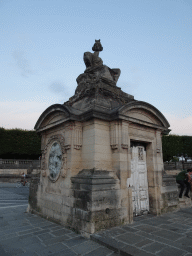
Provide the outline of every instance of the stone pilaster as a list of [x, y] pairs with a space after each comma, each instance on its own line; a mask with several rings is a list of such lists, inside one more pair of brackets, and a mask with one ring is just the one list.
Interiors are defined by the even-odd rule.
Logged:
[[121, 204], [122, 208], [125, 208], [126, 214], [127, 216], [126, 221], [129, 223], [133, 215], [132, 206], [130, 207], [132, 204], [132, 197], [129, 197], [130, 191], [128, 191], [127, 184], [127, 179], [130, 175], [131, 173], [130, 158], [131, 160], [130, 151], [130, 143], [128, 129], [128, 122], [122, 121], [114, 121], [110, 123], [110, 142], [112, 153], [113, 169], [116, 173], [118, 178], [120, 179], [121, 193]]

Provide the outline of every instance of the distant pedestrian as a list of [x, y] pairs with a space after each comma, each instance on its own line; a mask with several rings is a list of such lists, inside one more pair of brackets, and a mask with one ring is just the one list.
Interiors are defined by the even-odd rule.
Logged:
[[21, 182], [23, 185], [24, 187], [27, 181], [26, 180], [26, 175], [23, 171]]
[[179, 198], [182, 198], [183, 192], [186, 186], [186, 191], [184, 195], [185, 196], [188, 198], [190, 198], [188, 194], [189, 192], [190, 191], [192, 178], [191, 177], [192, 173], [192, 169], [188, 169], [187, 171], [185, 170], [180, 172], [176, 177], [176, 181], [179, 185], [180, 184], [181, 189], [180, 191]]

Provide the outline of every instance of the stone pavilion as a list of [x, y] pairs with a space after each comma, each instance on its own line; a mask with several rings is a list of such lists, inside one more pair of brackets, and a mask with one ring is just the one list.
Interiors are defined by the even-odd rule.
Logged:
[[103, 49], [100, 40], [96, 40], [91, 52], [85, 52], [83, 57], [86, 68], [84, 72], [77, 77], [77, 87], [73, 96], [63, 104], [55, 104], [47, 108], [40, 116], [35, 126], [35, 130], [41, 137], [42, 160], [39, 180], [30, 187], [30, 209], [44, 216], [57, 221], [87, 236], [97, 231], [111, 227], [132, 222], [134, 216], [148, 213], [161, 214], [165, 206], [162, 189], [162, 178], [163, 164], [161, 135], [169, 132], [169, 123], [161, 112], [149, 103], [135, 100], [133, 96], [124, 92], [116, 85], [121, 72], [118, 68], [110, 68], [103, 64], [103, 60], [98, 55]]

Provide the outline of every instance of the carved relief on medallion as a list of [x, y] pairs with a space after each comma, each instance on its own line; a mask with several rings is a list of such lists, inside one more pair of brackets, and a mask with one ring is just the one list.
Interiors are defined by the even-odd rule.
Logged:
[[42, 154], [42, 176], [44, 177], [48, 176], [51, 181], [54, 182], [58, 179], [60, 175], [64, 178], [66, 175], [66, 153], [64, 141], [64, 137], [60, 134], [56, 135], [54, 135], [49, 138], [48, 142], [45, 147]]

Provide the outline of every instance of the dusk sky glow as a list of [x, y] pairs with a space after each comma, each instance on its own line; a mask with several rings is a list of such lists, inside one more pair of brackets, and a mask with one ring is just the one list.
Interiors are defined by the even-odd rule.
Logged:
[[192, 0], [186, 0], [73, 0], [0, 0], [0, 18], [1, 50], [0, 67], [1, 73], [0, 82], [2, 90], [0, 96], [0, 127], [9, 128], [34, 129], [35, 124], [42, 112], [52, 104], [63, 103], [73, 96], [77, 85], [76, 79], [85, 69], [82, 54], [86, 51], [92, 51], [92, 47], [96, 39], [100, 39], [103, 47], [100, 56], [105, 64], [111, 68], [121, 68], [121, 74], [117, 84], [126, 93], [133, 95], [135, 99], [147, 102], [159, 109], [170, 123], [171, 134], [192, 135]]

